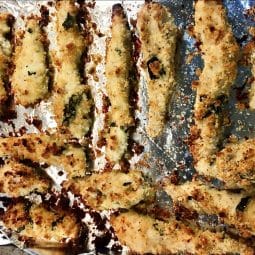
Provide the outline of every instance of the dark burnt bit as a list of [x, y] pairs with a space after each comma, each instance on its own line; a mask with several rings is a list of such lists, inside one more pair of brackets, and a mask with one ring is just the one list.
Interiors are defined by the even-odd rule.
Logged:
[[113, 253], [116, 254], [121, 254], [123, 249], [121, 245], [117, 244], [113, 244], [112, 248], [111, 246], [111, 251], [115, 252]]
[[87, 82], [87, 78], [85, 72], [85, 66], [88, 61], [88, 49], [86, 46], [86, 48], [83, 52], [80, 58], [80, 60], [78, 64], [78, 68], [81, 81], [82, 84], [86, 84]]
[[50, 1], [46, 4], [51, 7], [52, 7], [54, 3], [51, 1]]
[[132, 149], [131, 150], [137, 155], [139, 155], [143, 153], [144, 151], [144, 146], [134, 141], [133, 141], [132, 145]]
[[104, 171], [107, 172], [108, 172], [112, 171], [114, 164], [108, 161], [107, 161], [104, 167]]
[[127, 159], [123, 157], [120, 161], [119, 165], [120, 164], [121, 171], [125, 173], [128, 173], [130, 168], [130, 164], [128, 160]]
[[180, 181], [180, 177], [178, 173], [178, 171], [173, 171], [173, 172], [169, 177], [170, 183], [175, 184], [173, 185], [178, 185]]
[[248, 18], [254, 21], [255, 21], [255, 6], [252, 6], [252, 7], [248, 9], [244, 12], [244, 16], [248, 19]]
[[39, 26], [42, 28], [46, 27], [49, 23], [50, 19], [49, 15], [49, 11], [47, 7], [45, 6], [41, 6], [40, 10], [41, 16], [41, 18], [39, 20]]
[[41, 121], [38, 117], [34, 116], [31, 120], [27, 119], [26, 120], [27, 123], [30, 124], [34, 125], [39, 131], [42, 131], [42, 119]]
[[109, 97], [107, 95], [103, 94], [102, 99], [103, 100], [102, 113], [104, 113], [104, 114], [108, 112], [109, 110], [109, 108], [111, 105]]
[[112, 236], [110, 232], [106, 232], [100, 236], [96, 236], [94, 241], [92, 242], [94, 243], [96, 252], [104, 254], [108, 254], [110, 249], [107, 246], [110, 242], [112, 238]]
[[115, 16], [119, 16], [123, 18], [126, 18], [126, 16], [124, 12], [123, 6], [119, 3], [115, 4], [112, 6], [112, 18]]
[[140, 55], [141, 49], [141, 42], [139, 38], [140, 37], [137, 37], [133, 32], [132, 34], [132, 40], [134, 45], [133, 58], [133, 59], [136, 64], [138, 60]]
[[7, 26], [10, 28], [10, 32], [4, 34], [4, 36], [8, 41], [13, 42], [15, 41], [13, 41], [14, 39], [14, 29], [15, 19], [13, 15], [9, 14], [8, 14], [6, 22]]
[[104, 146], [106, 146], [107, 142], [105, 137], [101, 136], [104, 134], [100, 135], [100, 137], [97, 143], [97, 147], [102, 148]]
[[98, 212], [94, 211], [92, 211], [91, 210], [90, 215], [93, 219], [93, 220], [96, 225], [98, 230], [101, 231], [105, 231], [106, 229], [106, 225], [107, 221], [106, 217], [101, 216]]
[[180, 204], [176, 203], [178, 204], [174, 204], [173, 209], [175, 215], [177, 220], [196, 220], [198, 217], [198, 213], [195, 211], [189, 209]]

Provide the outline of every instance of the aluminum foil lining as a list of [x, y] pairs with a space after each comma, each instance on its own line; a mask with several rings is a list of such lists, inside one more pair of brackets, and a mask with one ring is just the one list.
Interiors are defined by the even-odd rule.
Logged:
[[[136, 110], [136, 116], [140, 121], [133, 138], [140, 144], [144, 146], [144, 153], [131, 159], [131, 164], [139, 166], [139, 162], [146, 162], [146, 164], [140, 164], [140, 168], [155, 181], [169, 174], [173, 171], [179, 171], [184, 180], [190, 179], [194, 171], [192, 164], [192, 159], [187, 146], [186, 141], [189, 135], [189, 128], [192, 122], [192, 112], [195, 96], [191, 88], [192, 81], [196, 79], [196, 69], [204, 67], [199, 54], [194, 54], [197, 50], [194, 39], [188, 34], [187, 29], [193, 23], [193, 0], [163, 0], [159, 2], [171, 8], [176, 24], [180, 30], [181, 35], [178, 44], [177, 83], [177, 87], [169, 107], [167, 122], [165, 129], [161, 136], [153, 140], [148, 137], [145, 131], [147, 120], [146, 114], [147, 110], [146, 103], [146, 84], [143, 71], [138, 64], [138, 69], [141, 74], [139, 85], [139, 107], [140, 111]], [[96, 117], [93, 132], [93, 148], [96, 149], [99, 131], [103, 128], [104, 116], [101, 110], [103, 105], [102, 96], [106, 94], [104, 70], [105, 43], [106, 37], [110, 35], [111, 6], [116, 3], [122, 3], [129, 19], [136, 19], [137, 12], [144, 1], [109, 1], [97, 0], [94, 8], [89, 9], [92, 17], [92, 21], [96, 23], [99, 31], [106, 36], [100, 37], [94, 35], [94, 42], [89, 50], [89, 54], [101, 54], [103, 61], [96, 66], [96, 75], [99, 79], [94, 79], [92, 75], [88, 75], [88, 82], [91, 87], [96, 109], [100, 110], [95, 112]], [[49, 109], [51, 101], [41, 103], [33, 108], [25, 108], [21, 106], [16, 106], [17, 118], [7, 122], [0, 122], [0, 136], [20, 135], [21, 128], [25, 127], [27, 133], [38, 133], [39, 131], [36, 127], [26, 121], [27, 118], [39, 118], [42, 122], [42, 130], [54, 130], [56, 126], [53, 114]], [[245, 86], [247, 78], [251, 76], [250, 67], [238, 66], [238, 76], [232, 90], [229, 106], [231, 121], [230, 133], [240, 138], [254, 136], [255, 113], [247, 109], [241, 110], [236, 107], [237, 101], [237, 95]], [[228, 18], [238, 42], [243, 46], [252, 39], [248, 32], [249, 27], [255, 25], [255, 21], [245, 15], [245, 11], [255, 5], [254, 0], [222, 0], [228, 12]], [[50, 9], [50, 13], [54, 13], [54, 8], [47, 5], [48, 1], [18, 0], [0, 0], [0, 11], [10, 11], [17, 19], [16, 26], [23, 28], [24, 22], [21, 15], [39, 14], [40, 5], [45, 5]], [[51, 42], [50, 49], [55, 49], [55, 36], [52, 21], [48, 28], [49, 38]], [[94, 171], [100, 171], [105, 163], [104, 156], [96, 158], [94, 165]], [[0, 228], [0, 246], [15, 242], [7, 238], [4, 232]], [[56, 173], [59, 169], [50, 168], [48, 172], [55, 181], [57, 190], [62, 180], [57, 179]], [[31, 249], [24, 249], [29, 254], [44, 254]], [[93, 223], [88, 214], [84, 221]], [[193, 54], [195, 55], [190, 62], [186, 60]], [[91, 225], [91, 233], [97, 231]], [[88, 63], [86, 69], [90, 68], [93, 63]], [[91, 253], [86, 254], [93, 254], [92, 240], [91, 245]], [[110, 212], [102, 212], [106, 217]], [[127, 247], [123, 248], [123, 254], [127, 251]], [[54, 15], [51, 20], [54, 21]]]

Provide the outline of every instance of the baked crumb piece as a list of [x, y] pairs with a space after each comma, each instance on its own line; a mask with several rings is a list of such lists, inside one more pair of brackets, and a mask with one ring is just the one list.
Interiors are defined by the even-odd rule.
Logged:
[[131, 252], [141, 254], [178, 254], [178, 253], [207, 255], [210, 254], [225, 254], [230, 253], [247, 254], [254, 254], [253, 249], [229, 237], [223, 233], [214, 233], [207, 230], [203, 231], [195, 227], [190, 227], [179, 221], [172, 219], [166, 222], [154, 219], [148, 216], [139, 214], [133, 211], [122, 213], [116, 216], [114, 214], [111, 218], [111, 222], [118, 238], [121, 244], [128, 246], [131, 250]]
[[104, 210], [124, 208], [127, 209], [135, 205], [149, 197], [153, 195], [153, 190], [145, 180], [141, 172], [140, 171], [132, 170], [128, 173], [124, 173], [116, 170], [109, 172], [99, 173], [97, 174], [95, 173], [88, 177], [76, 179], [72, 181], [66, 181], [64, 185], [67, 188], [71, 190], [74, 194], [81, 195], [82, 198], [88, 206], [96, 210]]
[[85, 175], [87, 165], [86, 160], [86, 155], [84, 150], [85, 149], [78, 145], [69, 144], [68, 140], [70, 137], [62, 135], [32, 134], [27, 134], [20, 137], [16, 137], [0, 138], [0, 156], [9, 156], [18, 160], [27, 159], [40, 163], [47, 163], [45, 164], [61, 167], [66, 171], [68, 178], [81, 177]]
[[5, 227], [13, 231], [15, 231], [20, 241], [25, 241], [29, 246], [44, 247], [66, 247], [70, 246], [76, 242], [79, 238], [81, 233], [82, 227], [78, 221], [74, 214], [62, 210], [57, 208], [51, 209], [45, 204], [35, 205], [37, 204], [32, 204], [25, 200], [17, 201], [13, 202], [7, 209], [7, 211], [2, 215], [1, 219]]
[[145, 3], [138, 14], [137, 23], [137, 27], [141, 43], [141, 50], [143, 66], [146, 72], [146, 76], [148, 97], [148, 119], [147, 132], [150, 137], [155, 137], [161, 134], [164, 127], [168, 104], [175, 87], [175, 58], [177, 34], [178, 32], [171, 14], [167, 8], [160, 4], [151, 2], [152, 3]]
[[12, 197], [17, 197], [29, 195], [31, 192], [45, 193], [49, 190], [52, 184], [51, 180], [44, 171], [43, 169], [38, 166], [37, 168], [28, 166], [21, 163], [15, 161], [9, 160], [0, 168], [0, 192]]
[[14, 61], [15, 69], [13, 74], [11, 80], [12, 89], [14, 94], [15, 102], [24, 106], [29, 106], [37, 103], [48, 95], [49, 83], [48, 69], [47, 65], [46, 58], [45, 44], [47, 44], [46, 35], [43, 31], [39, 24], [39, 17], [32, 17], [27, 20], [25, 31], [22, 35], [21, 31], [17, 32], [18, 39], [20, 42], [16, 45], [14, 57]]
[[202, 174], [210, 175], [211, 166], [215, 159], [215, 155], [219, 148], [218, 147], [221, 141], [224, 127], [224, 115], [223, 111], [224, 105], [228, 102], [229, 92], [231, 87], [235, 80], [237, 72], [237, 64], [239, 57], [239, 48], [236, 42], [232, 31], [227, 19], [225, 10], [221, 2], [216, 0], [210, 1], [198, 0], [195, 4], [195, 22], [194, 31], [196, 38], [200, 43], [200, 48], [202, 53], [202, 57], [204, 61], [204, 67], [198, 81], [193, 82], [193, 86], [196, 91], [196, 99], [194, 108], [195, 124], [191, 130], [191, 134], [194, 138], [190, 145], [190, 147], [195, 163], [195, 167], [198, 172]]
[[[106, 60], [106, 88], [110, 103], [110, 110], [107, 114], [107, 125], [109, 125], [108, 132], [106, 132], [106, 155], [109, 160], [113, 162], [118, 162], [124, 154], [127, 148], [127, 144], [128, 134], [127, 129], [135, 123], [131, 111], [132, 111], [130, 103], [130, 91], [132, 88], [132, 83], [131, 72], [133, 71], [132, 48], [132, 38], [126, 15], [125, 14], [123, 8], [120, 4], [115, 4], [112, 8], [112, 16], [111, 37], [107, 39]], [[110, 126], [114, 124], [114, 127]]]
[[188, 209], [193, 210], [200, 214], [217, 214], [220, 218], [221, 222], [235, 227], [244, 237], [251, 237], [255, 232], [255, 220], [254, 215], [255, 205], [254, 198], [249, 196], [246, 192], [235, 193], [230, 191], [222, 190], [218, 190], [214, 188], [207, 186], [199, 181], [187, 182], [182, 185], [176, 185], [169, 183], [169, 180], [166, 180], [163, 185], [163, 188], [172, 199], [175, 204], [179, 204], [183, 206]]
[[56, 4], [56, 22], [57, 44], [57, 49], [56, 54], [53, 54], [53, 60], [56, 70], [54, 85], [53, 102], [53, 108], [56, 120], [59, 128], [66, 128], [75, 137], [79, 139], [88, 134], [91, 129], [93, 122], [93, 102], [89, 87], [85, 84], [84, 71], [85, 56], [88, 45], [88, 40], [86, 37], [86, 16], [84, 6], [72, 0], [65, 1], [58, 1]]

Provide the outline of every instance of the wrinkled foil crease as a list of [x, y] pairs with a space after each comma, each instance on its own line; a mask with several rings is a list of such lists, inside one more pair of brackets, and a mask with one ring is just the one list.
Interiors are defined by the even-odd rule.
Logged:
[[[180, 28], [181, 38], [178, 42], [178, 55], [176, 63], [177, 69], [177, 85], [175, 93], [169, 105], [169, 111], [165, 130], [161, 136], [153, 140], [148, 137], [145, 131], [145, 127], [147, 122], [146, 87], [143, 70], [138, 66], [141, 77], [139, 84], [139, 107], [140, 111], [136, 110], [136, 116], [141, 121], [132, 137], [146, 148], [144, 153], [131, 159], [131, 165], [140, 168], [155, 181], [176, 170], [182, 173], [183, 180], [190, 179], [194, 171], [192, 164], [192, 159], [185, 142], [189, 134], [189, 128], [192, 123], [192, 112], [195, 96], [191, 88], [191, 82], [197, 78], [195, 72], [197, 68], [202, 68], [203, 64], [200, 56], [196, 55], [189, 64], [186, 61], [189, 55], [196, 50], [194, 39], [187, 32], [188, 26], [192, 24], [193, 6], [193, 0], [164, 0], [158, 1], [170, 8], [175, 18], [176, 25]], [[106, 94], [104, 70], [105, 42], [106, 37], [110, 35], [111, 6], [119, 2], [123, 4], [129, 18], [136, 19], [136, 14], [143, 1], [103, 1], [97, 0], [94, 9], [90, 9], [92, 21], [96, 23], [98, 28], [106, 36], [102, 37], [94, 36], [94, 42], [88, 54], [100, 54], [104, 60], [96, 66], [96, 73], [98, 81], [93, 80], [92, 75], [88, 75], [88, 83], [91, 88], [96, 108], [93, 135], [92, 147], [96, 150], [99, 131], [103, 129], [104, 115], [101, 110], [103, 104], [101, 95]], [[0, 135], [7, 136], [14, 131], [17, 135], [20, 129], [25, 126], [28, 133], [39, 133], [38, 129], [25, 121], [26, 118], [39, 117], [42, 121], [42, 130], [54, 130], [56, 126], [53, 114], [49, 110], [51, 102], [42, 102], [33, 109], [17, 106], [17, 117], [13, 122], [14, 126], [7, 123], [0, 122]], [[223, 0], [228, 13], [228, 17], [236, 37], [240, 39], [248, 33], [248, 28], [255, 25], [252, 20], [244, 16], [244, 11], [255, 4], [253, 0]], [[229, 105], [229, 110], [232, 123], [229, 132], [239, 137], [254, 136], [255, 113], [246, 109], [241, 111], [236, 108], [236, 88], [231, 91], [231, 99]], [[17, 19], [18, 28], [25, 25], [20, 15], [39, 14], [39, 5], [46, 5], [48, 1], [18, 0], [0, 0], [0, 11], [10, 11]], [[238, 66], [238, 78], [233, 87], [237, 88], [242, 86], [251, 75], [249, 67]], [[105, 166], [105, 157], [97, 157], [94, 163], [94, 171], [99, 171]], [[55, 44], [54, 29], [52, 23], [48, 27], [48, 32], [51, 42], [50, 49], [54, 50]], [[14, 240], [7, 240], [0, 227], [0, 246], [11, 242], [20, 247]], [[62, 180], [57, 179], [54, 172], [58, 170], [50, 168], [48, 171], [58, 187]], [[30, 249], [24, 249], [29, 254], [40, 254]], [[162, 203], [169, 203], [165, 196], [161, 196]], [[201, 226], [207, 217], [202, 215], [200, 219]], [[149, 165], [147, 169], [140, 163], [145, 161]], [[93, 63], [87, 63], [86, 70], [90, 68]], [[88, 215], [84, 222], [91, 222]], [[248, 37], [244, 44], [252, 38]], [[102, 212], [107, 216], [110, 212]], [[54, 8], [49, 8], [52, 13]], [[124, 247], [124, 253], [128, 250]]]

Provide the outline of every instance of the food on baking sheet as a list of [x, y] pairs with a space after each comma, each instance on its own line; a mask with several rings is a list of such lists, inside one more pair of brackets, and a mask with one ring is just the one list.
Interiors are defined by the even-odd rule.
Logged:
[[219, 148], [224, 128], [224, 117], [223, 108], [228, 100], [230, 88], [235, 80], [237, 72], [237, 64], [239, 53], [239, 49], [234, 37], [230, 26], [228, 22], [224, 8], [220, 1], [208, 1], [200, 0], [195, 3], [195, 22], [194, 31], [196, 38], [199, 42], [204, 62], [204, 67], [198, 81], [193, 83], [196, 90], [196, 98], [194, 110], [195, 124], [191, 129], [191, 135], [194, 138], [190, 145], [191, 150], [195, 163], [195, 167], [198, 172], [202, 174], [210, 175], [211, 166], [215, 159], [215, 155]]
[[5, 156], [9, 156], [14, 158], [18, 160], [29, 159], [35, 162], [42, 163], [49, 165], [57, 166], [62, 167], [66, 171], [68, 178], [81, 177], [85, 175], [87, 163], [86, 162], [86, 155], [84, 149], [80, 145], [68, 143], [68, 139], [69, 137], [61, 135], [33, 134], [27, 134], [20, 137], [16, 137], [0, 138], [0, 157]]
[[[32, 204], [26, 200], [19, 199], [16, 201], [14, 200], [8, 207], [6, 211], [1, 215], [1, 219], [5, 227], [16, 232], [20, 241], [25, 241], [29, 246], [44, 247], [63, 247], [74, 246], [78, 243], [82, 233], [83, 227], [74, 214], [68, 211], [57, 208], [51, 208], [46, 203], [38, 205]], [[86, 241], [84, 240], [84, 245]]]
[[125, 14], [123, 8], [120, 4], [115, 4], [112, 8], [112, 15], [111, 38], [108, 38], [107, 42], [106, 57], [106, 69], [105, 73], [106, 77], [106, 86], [107, 92], [110, 102], [110, 111], [107, 117], [108, 132], [106, 134], [106, 155], [109, 160], [114, 162], [118, 162], [124, 154], [127, 148], [128, 128], [134, 124], [134, 120], [131, 112], [130, 97], [130, 91], [132, 88], [132, 81], [131, 77], [133, 69], [132, 52], [132, 38], [126, 15]]
[[244, 244], [233, 239], [222, 233], [215, 233], [201, 230], [196, 227], [187, 226], [180, 221], [170, 219], [166, 222], [154, 219], [148, 216], [139, 214], [132, 211], [121, 213], [117, 216], [113, 215], [111, 218], [111, 222], [114, 228], [116, 234], [119, 240], [123, 245], [127, 245], [134, 253], [144, 254], [148, 253], [155, 254], [173, 254], [182, 253], [206, 255], [211, 254], [227, 254], [231, 253], [246, 254], [254, 254], [253, 249], [248, 247]]
[[74, 181], [66, 181], [65, 186], [67, 187], [75, 194], [81, 195], [82, 198], [88, 206], [94, 209], [99, 210], [105, 210], [123, 208], [127, 209], [137, 204], [143, 200], [147, 199], [151, 196], [153, 196], [153, 189], [146, 183], [142, 174], [140, 171], [132, 170], [128, 173], [125, 173], [115, 170], [114, 171], [101, 173], [95, 173], [90, 176], [73, 180]]
[[2, 105], [4, 104], [8, 97], [6, 89], [7, 81], [8, 77], [7, 76], [8, 64], [9, 64], [13, 48], [11, 43], [12, 31], [14, 21], [14, 17], [10, 14], [5, 13], [1, 13], [0, 16], [0, 103], [1, 105], [0, 112], [2, 112]]
[[46, 34], [43, 30], [39, 23], [40, 19], [37, 17], [30, 17], [27, 21], [25, 31], [23, 35], [20, 30], [16, 33], [18, 41], [15, 48], [14, 61], [15, 69], [11, 79], [11, 83], [12, 89], [14, 94], [15, 102], [24, 106], [29, 106], [34, 104], [45, 98], [48, 94], [49, 86], [49, 76], [47, 62], [47, 51], [48, 43]]
[[50, 189], [52, 182], [51, 180], [40, 166], [33, 166], [33, 167], [11, 160], [7, 160], [4, 165], [0, 167], [0, 192], [9, 195], [7, 196], [17, 197], [24, 196], [28, 195], [33, 192], [42, 193], [46, 193]]
[[53, 102], [53, 106], [55, 117], [59, 127], [66, 127], [74, 137], [81, 138], [88, 133], [91, 129], [93, 121], [92, 113], [93, 109], [93, 100], [91, 99], [90, 90], [84, 83], [84, 71], [85, 55], [88, 45], [88, 41], [85, 36], [86, 32], [86, 20], [85, 11], [82, 3], [78, 4], [79, 1], [69, 0], [65, 1], [58, 1], [56, 4], [56, 22], [57, 44], [57, 49], [56, 54], [53, 55], [53, 60], [56, 70], [54, 86]]
[[180, 204], [188, 209], [193, 210], [200, 214], [206, 213], [207, 214], [215, 214], [219, 216], [221, 221], [226, 224], [233, 226], [240, 231], [241, 235], [247, 237], [255, 234], [255, 199], [251, 197], [244, 192], [236, 193], [224, 190], [218, 190], [214, 188], [207, 186], [199, 181], [187, 182], [182, 185], [175, 185], [170, 183], [166, 181], [163, 186], [163, 188], [172, 199], [175, 204]]
[[255, 45], [253, 44], [250, 60], [251, 62], [251, 69], [253, 77], [253, 81], [251, 85], [249, 96], [249, 104], [250, 108], [254, 110], [255, 108], [255, 77], [254, 79], [255, 75]]
[[148, 100], [148, 119], [147, 132], [150, 137], [156, 137], [161, 133], [164, 127], [166, 115], [167, 113], [169, 100], [173, 92], [175, 85], [175, 54], [176, 50], [177, 28], [174, 23], [173, 17], [166, 7], [157, 3], [146, 3], [138, 13], [137, 24], [138, 31], [141, 42], [142, 65], [146, 71], [146, 75]]

